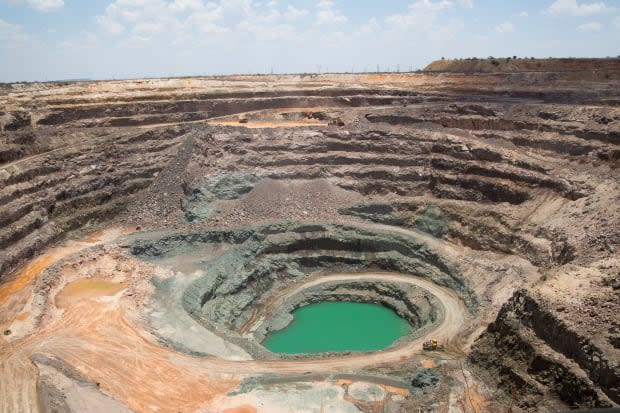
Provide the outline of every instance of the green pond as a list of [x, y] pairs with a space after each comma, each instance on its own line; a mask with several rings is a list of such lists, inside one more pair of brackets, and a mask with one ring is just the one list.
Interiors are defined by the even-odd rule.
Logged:
[[360, 352], [379, 350], [388, 347], [401, 337], [410, 333], [410, 327], [408, 322], [400, 317], [392, 310], [380, 305], [350, 302], [323, 302], [299, 308], [293, 312], [294, 321], [284, 329], [269, 334], [263, 344], [266, 348], [275, 353], [295, 354], [308, 353], [335, 352], [355, 351]]

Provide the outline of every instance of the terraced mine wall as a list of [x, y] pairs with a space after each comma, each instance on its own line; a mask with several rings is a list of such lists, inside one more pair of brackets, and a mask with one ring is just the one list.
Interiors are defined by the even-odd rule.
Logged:
[[619, 402], [620, 366], [617, 360], [610, 360], [602, 350], [587, 337], [580, 334], [573, 330], [546, 308], [543, 301], [532, 292], [520, 290], [503, 306], [496, 320], [478, 340], [469, 356], [470, 361], [498, 372], [503, 386], [516, 385], [525, 407], [535, 407], [542, 397], [548, 397], [547, 392], [553, 393], [573, 407], [610, 407]]
[[0, 171], [0, 200], [3, 212], [0, 218], [0, 274], [5, 274], [19, 262], [41, 250], [68, 231], [80, 228], [90, 222], [107, 220], [126, 210], [129, 202], [138, 193], [148, 187], [170, 160], [174, 158], [176, 148], [188, 130], [181, 127], [171, 127], [155, 132], [143, 132], [127, 136], [121, 133], [115, 136], [106, 135], [95, 137], [85, 145], [80, 142], [27, 160], [5, 166]]
[[431, 330], [434, 325], [444, 317], [444, 309], [434, 296], [422, 289], [417, 287], [386, 282], [359, 282], [336, 282], [324, 284], [306, 289], [290, 297], [265, 321], [256, 326], [251, 326], [253, 335], [257, 341], [262, 342], [269, 332], [283, 329], [293, 321], [292, 312], [298, 308], [312, 304], [332, 301], [343, 302], [355, 302], [379, 304], [393, 310], [410, 324], [414, 337], [418, 337]]
[[541, 268], [546, 268], [569, 262], [574, 258], [573, 248], [561, 234], [548, 233], [543, 236], [548, 241], [542, 243], [540, 238], [534, 238], [529, 234], [514, 230], [506, 219], [496, 212], [492, 206], [469, 209], [446, 202], [441, 205], [413, 202], [398, 202], [393, 204], [381, 203], [359, 204], [341, 209], [340, 213], [353, 216], [373, 222], [418, 230], [430, 234], [439, 239], [444, 239], [464, 245], [474, 250], [491, 251], [507, 254], [515, 254], [524, 257]]
[[[618, 276], [615, 257], [620, 246], [617, 184], [620, 158], [620, 93], [615, 66], [592, 73], [561, 71], [530, 73], [382, 75], [327, 75], [305, 79], [290, 77], [287, 85], [268, 90], [260, 84], [271, 78], [230, 80], [250, 83], [256, 92], [246, 93], [229, 83], [230, 94], [189, 90], [178, 81], [178, 93], [143, 84], [139, 95], [121, 90], [131, 83], [89, 84], [90, 93], [81, 85], [8, 92], [0, 97], [0, 279], [7, 280], [18, 266], [76, 230], [91, 231], [109, 225], [165, 231], [169, 235], [136, 243], [131, 249], [135, 256], [148, 259], [209, 246], [228, 246], [222, 254], [208, 259], [205, 272], [183, 290], [183, 312], [206, 326], [233, 331], [226, 338], [237, 344], [253, 317], [253, 307], [280, 286], [330, 271], [393, 271], [425, 277], [457, 292], [481, 325], [495, 320], [473, 347], [469, 364], [494, 376], [487, 383], [519, 394], [521, 410], [534, 411], [545, 398], [561, 406], [605, 406], [618, 404], [618, 318], [600, 319], [598, 307], [579, 296], [583, 290], [604, 288], [598, 283]], [[360, 298], [359, 291], [369, 292], [372, 300], [391, 306], [416, 325], [439, 316], [428, 302], [409, 307], [391, 286], [371, 291], [363, 286], [332, 286], [291, 301], [274, 327], [286, 322], [289, 308], [323, 298]], [[597, 282], [578, 284], [560, 300], [579, 302], [579, 307], [553, 306], [534, 292], [555, 283], [554, 278], [567, 274], [592, 276]], [[303, 120], [318, 116], [331, 125], [276, 128], [294, 108]], [[300, 182], [321, 182], [322, 192], [306, 194], [292, 191], [290, 184]], [[248, 111], [272, 109], [271, 128], [252, 129], [263, 115]], [[217, 116], [242, 115], [248, 125], [220, 126]], [[619, 290], [604, 286], [614, 305]], [[264, 201], [275, 187], [286, 195]], [[216, 89], [208, 78], [197, 89]], [[583, 320], [583, 324], [566, 323], [567, 317]], [[266, 324], [257, 330], [258, 337], [271, 327]], [[600, 329], [605, 334], [592, 333], [590, 326]]]
[[[350, 271], [377, 270], [407, 273], [431, 279], [438, 284], [457, 291], [475, 314], [477, 298], [458, 271], [440, 257], [428, 250], [424, 244], [417, 244], [397, 235], [344, 226], [319, 224], [296, 225], [284, 223], [261, 228], [230, 232], [212, 232], [169, 236], [156, 241], [139, 241], [131, 248], [134, 255], [145, 257], [158, 257], [201, 249], [200, 244], [231, 243], [232, 247], [214, 259], [206, 262], [206, 272], [185, 290], [183, 301], [185, 310], [202, 323], [210, 327], [215, 323], [235, 331], [247, 323], [254, 307], [264, 294], [287, 282], [324, 271]], [[347, 288], [347, 293], [323, 293], [292, 300], [282, 308], [284, 316], [302, 304], [347, 295], [353, 299], [360, 296], [355, 290], [364, 290], [364, 301], [386, 304], [404, 317], [417, 329], [437, 319], [437, 308], [427, 306], [424, 311], [415, 304], [404, 299], [402, 290], [383, 287], [383, 294], [372, 293], [376, 286], [357, 284]], [[282, 318], [276, 325], [282, 326]], [[264, 336], [265, 332], [258, 332], [259, 336]]]
[[450, 73], [482, 73], [486, 72], [505, 73], [538, 73], [543, 72], [550, 73], [577, 73], [580, 78], [588, 75], [601, 78], [610, 72], [617, 72], [620, 59], [616, 58], [599, 59], [595, 58], [558, 58], [542, 59], [507, 57], [490, 58], [484, 59], [444, 59], [432, 62], [423, 70], [427, 72]]
[[[265, 139], [255, 140], [247, 135], [231, 134], [220, 128], [207, 129], [203, 126], [175, 126], [146, 132], [128, 133], [121, 130], [100, 131], [85, 142], [81, 137], [74, 145], [61, 147], [21, 163], [12, 163], [2, 169], [2, 201], [4, 208], [2, 246], [17, 245], [2, 258], [1, 268], [5, 271], [55, 238], [54, 234], [78, 227], [92, 219], [100, 219], [124, 208], [127, 197], [149, 186], [160, 172], [172, 159], [177, 146], [190, 130], [198, 136], [197, 145], [201, 148], [193, 156], [201, 162], [215, 163], [226, 151], [229, 165], [262, 170], [261, 175], [277, 179], [321, 178], [327, 175], [339, 179], [339, 186], [365, 194], [393, 192], [402, 195], [430, 190], [438, 197], [483, 202], [505, 202], [519, 204], [529, 199], [532, 188], [545, 187], [558, 192], [569, 199], [582, 197], [588, 182], [578, 183], [549, 175], [545, 167], [524, 158], [509, 159], [488, 145], [442, 142], [440, 137], [424, 137], [414, 130], [408, 133], [389, 133], [379, 130], [343, 133], [337, 130], [313, 134], [294, 144], [294, 154], [288, 145], [266, 143], [271, 139], [278, 139], [279, 131], [265, 132]], [[493, 137], [520, 146], [545, 147], [548, 152], [564, 154], [572, 146], [571, 153], [590, 153], [603, 160], [617, 161], [618, 151], [608, 140], [591, 139], [592, 132], [577, 131], [571, 138], [551, 132], [530, 142], [524, 141], [527, 131], [493, 132]], [[609, 128], [618, 121], [615, 114], [604, 108], [592, 110], [592, 121], [581, 127]], [[431, 114], [440, 109], [433, 106], [413, 108], [409, 111]], [[227, 139], [225, 144], [207, 141], [214, 133]], [[48, 132], [36, 128], [31, 134], [43, 136], [35, 139], [40, 142]], [[304, 171], [295, 170], [294, 165], [307, 165]], [[567, 123], [539, 118], [544, 123]], [[28, 141], [24, 141], [18, 148], [29, 148]], [[480, 137], [489, 137], [489, 132], [484, 129]], [[426, 115], [427, 121], [433, 124], [433, 117]], [[37, 231], [33, 239], [26, 236]], [[24, 153], [31, 149], [15, 149]], [[563, 106], [555, 109], [562, 114]], [[518, 116], [530, 115], [527, 111]]]
[[[402, 104], [420, 103], [421, 99], [417, 93], [398, 90], [315, 90], [306, 92], [292, 91], [282, 92], [282, 96], [266, 92], [260, 93], [193, 96], [191, 100], [161, 102], [151, 101], [132, 103], [110, 103], [103, 105], [90, 105], [86, 107], [76, 107], [75, 102], [71, 101], [71, 106], [60, 106], [47, 113], [34, 115], [25, 111], [6, 112], [4, 116], [8, 119], [1, 129], [16, 131], [35, 126], [65, 126], [72, 125], [82, 127], [116, 127], [199, 121], [211, 118], [240, 113], [273, 108], [324, 107], [350, 107], [391, 105], [395, 102]], [[61, 104], [66, 102], [50, 102], [54, 104]]]

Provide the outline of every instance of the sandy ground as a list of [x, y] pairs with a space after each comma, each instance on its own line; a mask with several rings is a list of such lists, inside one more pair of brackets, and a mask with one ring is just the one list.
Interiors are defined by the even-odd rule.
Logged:
[[[101, 391], [137, 411], [154, 412], [200, 411], [209, 407], [211, 401], [231, 390], [246, 376], [261, 373], [276, 373], [335, 372], [400, 361], [422, 352], [421, 345], [431, 334], [390, 350], [376, 353], [308, 360], [233, 361], [214, 358], [193, 357], [178, 353], [155, 342], [133, 315], [136, 311], [131, 285], [140, 289], [147, 280], [136, 280], [116, 267], [106, 266], [105, 254], [84, 274], [66, 264], [62, 272], [65, 281], [76, 277], [76, 272], [91, 278], [78, 278], [52, 290], [54, 305], [46, 310], [40, 326], [34, 331], [28, 331], [28, 314], [8, 313], [6, 299], [3, 305], [4, 325], [16, 330], [14, 334], [3, 338], [0, 350], [2, 394], [1, 412], [36, 411], [38, 369], [29, 360], [34, 353], [55, 357], [74, 367], [83, 375], [101, 384]], [[347, 280], [386, 280], [423, 287], [436, 296], [445, 308], [446, 316], [431, 335], [447, 342], [462, 329], [468, 318], [464, 305], [455, 293], [423, 279], [396, 274], [367, 274], [336, 274], [299, 285], [291, 294], [301, 289], [327, 282]], [[90, 247], [109, 242], [126, 231], [122, 229], [111, 229], [100, 234], [53, 249], [23, 270], [13, 282], [4, 284], [0, 292], [5, 297], [12, 292], [10, 308], [27, 307], [30, 303], [20, 306], [14, 299], [31, 287], [33, 279], [49, 266]]]

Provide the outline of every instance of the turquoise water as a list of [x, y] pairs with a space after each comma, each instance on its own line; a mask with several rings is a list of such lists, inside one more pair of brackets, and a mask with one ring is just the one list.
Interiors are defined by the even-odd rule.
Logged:
[[268, 349], [272, 352], [290, 354], [355, 351], [360, 352], [378, 350], [388, 347], [397, 340], [410, 332], [410, 325], [392, 310], [380, 305], [374, 304], [343, 302], [324, 302], [306, 306], [298, 309], [293, 312], [295, 320], [284, 329], [269, 334], [263, 344]]

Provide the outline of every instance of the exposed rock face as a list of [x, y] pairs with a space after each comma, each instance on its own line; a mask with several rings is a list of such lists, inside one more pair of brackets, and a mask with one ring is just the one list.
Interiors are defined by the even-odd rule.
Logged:
[[544, 72], [548, 73], [579, 72], [590, 72], [590, 74], [605, 79], [605, 75], [615, 72], [620, 62], [619, 58], [595, 59], [572, 58], [554, 59], [542, 59], [507, 57], [499, 58], [491, 58], [485, 59], [462, 59], [456, 60], [450, 59], [434, 61], [423, 70], [429, 72], [452, 73], [510, 72]]
[[[262, 299], [303, 279], [334, 271], [391, 271], [424, 277], [454, 290], [473, 317], [450, 347], [466, 353], [482, 378], [496, 374], [487, 384], [505, 390], [497, 399], [515, 394], [522, 409], [610, 406], [620, 403], [618, 372], [620, 334], [618, 285], [620, 236], [620, 114], [617, 58], [600, 61], [467, 63], [435, 63], [423, 74], [344, 75], [170, 79], [12, 88], [0, 97], [0, 280], [11, 278], [12, 270], [75, 230], [95, 230], [109, 224], [146, 230], [126, 245], [136, 257], [162, 263], [192, 257], [191, 277], [153, 281], [177, 294], [184, 327], [199, 323], [220, 334], [221, 354], [228, 354], [227, 342], [240, 343]], [[389, 284], [361, 285], [328, 285], [287, 302], [290, 307], [331, 297], [378, 301], [395, 308], [414, 324], [435, 318], [432, 302], [407, 304], [402, 288]], [[42, 401], [65, 410], [56, 385], [43, 383]], [[427, 372], [416, 379], [419, 386], [431, 391], [439, 379]], [[191, 345], [174, 349], [199, 354], [203, 342], [196, 332]], [[160, 322], [162, 331], [171, 327], [167, 319]], [[491, 323], [471, 348], [468, 344]], [[489, 64], [499, 69], [484, 75]], [[48, 294], [43, 284], [35, 294]]]
[[[338, 282], [340, 283], [323, 284], [317, 287], [305, 289], [300, 293], [288, 298], [279, 311], [279, 314], [290, 314], [293, 310], [306, 305], [328, 301], [351, 302], [376, 303], [392, 309], [401, 317], [408, 321], [414, 332], [426, 329], [443, 316], [443, 310], [440, 304], [432, 295], [420, 288], [386, 282]], [[281, 317], [282, 323], [274, 323], [272, 319], [267, 323], [263, 323], [253, 332], [259, 341], [270, 331], [277, 330], [292, 321], [290, 317]]]
[[474, 208], [450, 203], [435, 204], [411, 202], [400, 202], [392, 204], [360, 204], [340, 209], [341, 213], [358, 217], [379, 223], [415, 229], [432, 235], [437, 238], [449, 240], [477, 250], [519, 255], [544, 268], [569, 262], [574, 258], [573, 249], [561, 235], [550, 233], [543, 236], [548, 239], [541, 243], [541, 238], [535, 238], [510, 224], [505, 216], [498, 214], [492, 206], [484, 206], [478, 205]]
[[[181, 142], [187, 130], [182, 127], [169, 127], [158, 131], [138, 132], [133, 134], [117, 133], [113, 135], [97, 133], [85, 144], [80, 137], [69, 143], [39, 155], [6, 165], [0, 171], [0, 201], [2, 208], [0, 219], [0, 274], [4, 274], [17, 263], [39, 251], [63, 233], [80, 227], [93, 220], [107, 220], [127, 208], [128, 202], [136, 194], [150, 185], [158, 174], [174, 157], [177, 144]], [[29, 148], [27, 141], [19, 148]]]
[[618, 351], [603, 350], [592, 342], [592, 338], [580, 334], [555, 315], [542, 298], [534, 293], [520, 290], [503, 306], [497, 318], [475, 344], [469, 358], [472, 362], [493, 370], [499, 374], [500, 384], [506, 387], [513, 385], [520, 392], [523, 407], [533, 409], [547, 397], [558, 397], [573, 407], [591, 408], [600, 407], [610, 407], [619, 400], [620, 370], [618, 359]]
[[[145, 257], [158, 257], [168, 254], [178, 254], [184, 251], [201, 251], [200, 244], [232, 244], [234, 246], [213, 259], [200, 261], [206, 268], [204, 274], [186, 288], [183, 298], [183, 305], [186, 311], [200, 322], [208, 326], [216, 324], [236, 331], [248, 322], [261, 298], [270, 291], [276, 291], [291, 282], [321, 272], [335, 271], [356, 272], [372, 269], [410, 274], [432, 279], [438, 284], [457, 291], [475, 313], [477, 309], [477, 298], [462, 276], [452, 265], [428, 250], [424, 244], [412, 242], [398, 235], [345, 226], [279, 224], [261, 228], [228, 232], [213, 232], [166, 237], [155, 242], [139, 241], [132, 248], [132, 254]], [[406, 289], [385, 284], [367, 285], [360, 283], [348, 286], [344, 282], [334, 286], [306, 291], [282, 304], [282, 313], [286, 314], [302, 305], [320, 301], [342, 299], [356, 301], [381, 303], [394, 309], [417, 330], [436, 320], [441, 309], [431, 296], [418, 302], [408, 297], [419, 295]], [[265, 325], [257, 334], [260, 339], [270, 327]]]
[[59, 359], [52, 359], [40, 354], [35, 354], [31, 360], [39, 367], [40, 375], [38, 383], [39, 393], [39, 412], [44, 413], [71, 413], [81, 411], [86, 404], [91, 412], [101, 413], [112, 411], [122, 413], [131, 413], [132, 411], [122, 404], [100, 391], [99, 384], [88, 379]]

